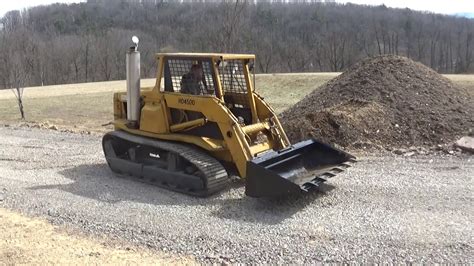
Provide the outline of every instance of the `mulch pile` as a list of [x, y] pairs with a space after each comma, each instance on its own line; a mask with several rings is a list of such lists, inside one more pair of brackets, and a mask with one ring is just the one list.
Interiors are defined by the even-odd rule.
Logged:
[[474, 101], [464, 89], [457, 87], [449, 80], [428, 67], [404, 57], [389, 55], [385, 55], [366, 59], [358, 63], [342, 74], [311, 93], [299, 102], [281, 114], [280, 119], [292, 143], [312, 137], [330, 143], [349, 148], [373, 147], [390, 149], [396, 147], [430, 147], [451, 142], [469, 131], [474, 126]]

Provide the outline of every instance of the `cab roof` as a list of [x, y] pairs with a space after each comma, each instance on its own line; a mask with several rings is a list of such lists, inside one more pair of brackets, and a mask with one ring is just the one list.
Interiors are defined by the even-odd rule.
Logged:
[[255, 55], [253, 54], [239, 54], [219, 53], [157, 53], [156, 56], [157, 59], [164, 57], [181, 58], [191, 59], [196, 58], [210, 58], [223, 60], [242, 59], [255, 59]]

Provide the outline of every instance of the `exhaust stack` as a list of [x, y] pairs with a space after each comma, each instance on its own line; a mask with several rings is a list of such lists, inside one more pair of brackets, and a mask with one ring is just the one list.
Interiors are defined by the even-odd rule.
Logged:
[[132, 36], [132, 41], [135, 45], [130, 47], [126, 54], [126, 68], [127, 90], [127, 120], [129, 120], [129, 126], [137, 128], [138, 126], [140, 115], [140, 53], [138, 50], [138, 37]]

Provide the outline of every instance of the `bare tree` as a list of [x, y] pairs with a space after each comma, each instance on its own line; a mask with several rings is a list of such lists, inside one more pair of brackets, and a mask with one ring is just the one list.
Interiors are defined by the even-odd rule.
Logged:
[[241, 30], [244, 12], [248, 4], [247, 0], [237, 0], [233, 1], [222, 1], [222, 29], [220, 30], [222, 37], [223, 51], [228, 52], [235, 51], [236, 44], [240, 38], [239, 34]]
[[24, 70], [21, 58], [18, 54], [14, 54], [11, 59], [11, 63], [8, 67], [10, 68], [10, 85], [12, 90], [16, 97], [21, 118], [23, 120], [25, 119], [25, 115], [23, 105], [24, 87], [28, 78], [28, 74]]
[[16, 97], [19, 109], [20, 115], [21, 115], [21, 119], [24, 120], [25, 118], [25, 116], [23, 106], [23, 96], [24, 88], [20, 87], [15, 87], [17, 88], [13, 88], [12, 90], [14, 93]]

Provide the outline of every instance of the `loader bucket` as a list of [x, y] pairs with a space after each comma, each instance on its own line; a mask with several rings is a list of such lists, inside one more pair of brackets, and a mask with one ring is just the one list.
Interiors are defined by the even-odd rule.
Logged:
[[323, 182], [350, 167], [351, 163], [355, 162], [355, 157], [343, 151], [326, 144], [313, 139], [309, 139], [295, 144], [283, 150], [266, 152], [247, 162], [246, 189], [246, 195], [253, 197], [277, 197], [309, 191], [317, 187]]

